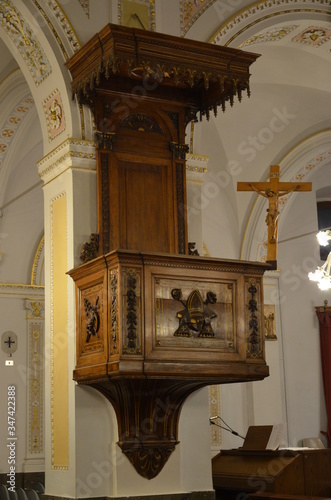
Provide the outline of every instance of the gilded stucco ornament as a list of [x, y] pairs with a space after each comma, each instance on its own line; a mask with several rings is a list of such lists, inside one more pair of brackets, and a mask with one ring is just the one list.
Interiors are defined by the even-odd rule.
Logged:
[[38, 86], [51, 74], [52, 70], [50, 63], [38, 39], [33, 32], [30, 26], [18, 11], [10, 0], [3, 0], [0, 4], [0, 20], [2, 28], [4, 29], [24, 60], [35, 83]]

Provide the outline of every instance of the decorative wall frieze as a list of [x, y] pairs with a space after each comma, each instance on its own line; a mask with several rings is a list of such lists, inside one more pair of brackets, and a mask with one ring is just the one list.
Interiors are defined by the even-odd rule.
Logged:
[[282, 39], [299, 26], [297, 25], [287, 25], [279, 27], [278, 26], [264, 31], [263, 32], [249, 38], [244, 42], [237, 47], [241, 49], [247, 46], [259, 43], [265, 43], [278, 41]]
[[[221, 416], [221, 404], [220, 389], [220, 385], [210, 385], [209, 388], [209, 413], [210, 417], [217, 416], [215, 415]], [[210, 424], [211, 442], [211, 450], [219, 452], [222, 444], [222, 435], [220, 426], [211, 425]]]
[[93, 141], [89, 141], [70, 138], [67, 139], [52, 151], [37, 163], [38, 171], [39, 175], [45, 183], [48, 182], [55, 177], [69, 168], [75, 168], [95, 170], [96, 168], [96, 156], [95, 145]]
[[297, 35], [298, 36], [293, 37], [291, 41], [296, 42], [302, 43], [306, 45], [309, 45], [313, 47], [318, 47], [329, 41], [331, 38], [331, 30], [321, 26], [310, 26], [302, 32]]
[[187, 153], [186, 156], [186, 165], [187, 177], [192, 178], [193, 178], [192, 174], [203, 174], [207, 172], [207, 168], [209, 159], [209, 156], [196, 154]]
[[180, 0], [180, 24], [181, 36], [185, 36], [186, 33], [199, 18], [216, 0], [202, 0], [198, 1], [194, 0]]
[[25, 300], [25, 306], [27, 313], [28, 356], [27, 375], [27, 406], [28, 410], [27, 417], [27, 434], [28, 438], [27, 445], [27, 459], [36, 458], [42, 458], [44, 451], [44, 355], [44, 301], [37, 301]]
[[274, 18], [277, 16], [281, 16], [285, 13], [289, 16], [292, 11], [295, 16], [299, 13], [318, 14], [322, 14], [329, 15], [330, 4], [329, 0], [301, 0], [293, 2], [292, 0], [265, 0], [260, 2], [257, 2], [238, 12], [233, 16], [224, 24], [220, 27], [210, 40], [210, 43], [214, 43], [218, 45], [228, 46], [230, 44], [235, 45], [234, 40], [254, 24], [255, 26], [260, 22], [265, 22], [269, 17]]
[[25, 62], [33, 80], [37, 86], [39, 85], [51, 74], [52, 70], [51, 66], [41, 44], [35, 35], [32, 29], [21, 14], [10, 0], [4, 0], [0, 2], [0, 22], [2, 27], [6, 32], [11, 41], [19, 52]]
[[27, 296], [31, 298], [39, 299], [43, 298], [44, 294], [44, 286], [38, 285], [17, 284], [5, 283], [0, 283], [0, 297], [13, 298], [20, 298], [25, 299]]
[[7, 154], [9, 150], [10, 144], [16, 135], [22, 125], [24, 120], [28, 115], [30, 110], [35, 109], [35, 103], [30, 93], [18, 102], [9, 114], [7, 119], [0, 132], [0, 168], [2, 167], [5, 161]]
[[78, 0], [87, 18], [89, 18], [89, 14], [90, 2], [89, 0]]
[[[75, 52], [81, 45], [79, 40], [70, 22], [62, 8], [57, 0], [44, 0], [54, 17], [57, 21], [63, 32], [66, 41], [73, 52]], [[45, 11], [37, 0], [33, 0], [41, 15], [44, 17], [45, 21], [51, 30], [65, 58], [68, 59], [68, 54], [57, 31]]]

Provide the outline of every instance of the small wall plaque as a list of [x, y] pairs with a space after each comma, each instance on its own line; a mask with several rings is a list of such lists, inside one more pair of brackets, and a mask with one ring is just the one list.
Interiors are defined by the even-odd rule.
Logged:
[[1, 346], [3, 351], [10, 356], [17, 350], [18, 345], [18, 341], [17, 336], [14, 332], [10, 331], [7, 331], [3, 333], [1, 341]]

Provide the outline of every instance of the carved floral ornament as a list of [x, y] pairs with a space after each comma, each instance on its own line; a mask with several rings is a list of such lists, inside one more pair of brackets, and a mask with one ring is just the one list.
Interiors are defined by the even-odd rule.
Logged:
[[30, 26], [15, 7], [11, 0], [2, 0], [0, 3], [0, 23], [17, 49], [20, 53], [27, 66], [36, 85], [39, 85], [51, 74], [52, 70], [51, 66], [43, 49], [39, 41], [34, 34]]

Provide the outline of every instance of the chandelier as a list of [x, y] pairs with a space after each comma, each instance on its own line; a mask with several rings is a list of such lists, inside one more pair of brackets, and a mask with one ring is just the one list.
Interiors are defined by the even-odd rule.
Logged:
[[[316, 271], [308, 273], [308, 278], [312, 281], [318, 282], [318, 287], [322, 290], [327, 290], [331, 289], [331, 278], [330, 274], [331, 262], [331, 252], [330, 252], [325, 262], [321, 267], [317, 267]], [[318, 242], [322, 246], [327, 246], [331, 238], [331, 230], [326, 230], [324, 231], [320, 231], [317, 235]]]

